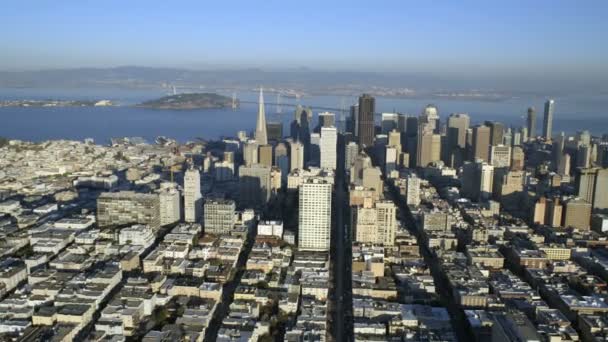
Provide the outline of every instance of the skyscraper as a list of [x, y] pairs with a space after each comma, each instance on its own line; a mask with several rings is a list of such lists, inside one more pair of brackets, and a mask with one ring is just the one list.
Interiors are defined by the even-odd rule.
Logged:
[[373, 145], [374, 135], [374, 122], [375, 102], [375, 98], [368, 94], [364, 94], [359, 97], [358, 120], [358, 137], [360, 146], [365, 146], [370, 147]]
[[597, 168], [578, 168], [576, 175], [576, 186], [577, 196], [588, 203], [593, 204], [594, 202], [594, 196], [596, 177], [598, 170]]
[[279, 141], [282, 139], [283, 135], [283, 123], [281, 122], [269, 122], [267, 125], [267, 139], [270, 141]]
[[181, 216], [181, 212], [180, 203], [181, 203], [180, 194], [179, 190], [177, 188], [177, 184], [169, 182], [165, 182], [160, 185], [159, 193], [160, 213], [160, 225], [162, 226], [175, 223], [179, 221]]
[[416, 166], [419, 167], [426, 167], [433, 162], [439, 161], [441, 157], [441, 136], [434, 133], [432, 124], [421, 120], [419, 126], [416, 157], [417, 155]]
[[318, 133], [322, 127], [334, 127], [336, 122], [335, 115], [334, 113], [328, 112], [323, 112], [318, 114]]
[[304, 146], [298, 141], [290, 141], [289, 146], [290, 144], [290, 171], [298, 169], [304, 169]]
[[444, 158], [444, 162], [449, 166], [454, 166], [455, 158], [458, 154], [463, 155], [466, 148], [466, 133], [470, 123], [470, 117], [466, 114], [452, 114], [448, 117], [447, 124], [447, 138], [445, 149], [443, 152]]
[[186, 222], [199, 222], [203, 205], [201, 192], [200, 175], [198, 169], [190, 168], [185, 172], [184, 179], [184, 218]]
[[490, 162], [495, 168], [509, 168], [511, 164], [511, 147], [503, 145], [496, 145], [491, 147]]
[[331, 215], [332, 199], [332, 185], [325, 180], [313, 177], [306, 180], [299, 186], [299, 207], [298, 228], [299, 232], [298, 241], [298, 248], [306, 250], [313, 250], [328, 251], [330, 247]]
[[274, 164], [281, 170], [281, 174], [283, 181], [287, 181], [287, 176], [289, 173], [289, 158], [288, 151], [287, 147], [285, 143], [281, 142], [275, 147], [274, 152]]
[[593, 208], [603, 210], [608, 209], [608, 169], [604, 168], [605, 169], [599, 169], [596, 176], [595, 187], [595, 192], [594, 197]]
[[552, 136], [552, 125], [554, 110], [554, 99], [550, 99], [545, 102], [544, 108], [543, 131], [543, 136], [546, 140], [550, 140]]
[[273, 166], [273, 147], [270, 145], [261, 145], [260, 147], [259, 145], [258, 156], [258, 163], [266, 166], [269, 167]]
[[493, 146], [500, 145], [498, 144], [503, 144], [504, 130], [504, 126], [502, 123], [498, 122], [490, 121], [486, 121], [484, 124], [490, 128], [490, 144]]
[[254, 208], [262, 206], [269, 200], [271, 193], [271, 168], [260, 164], [255, 164], [250, 166], [246, 166], [242, 165], [239, 169], [239, 205], [242, 207], [247, 207]]
[[320, 150], [320, 167], [323, 168], [336, 169], [337, 155], [337, 131], [336, 127], [331, 126], [331, 127], [321, 127]]
[[486, 162], [489, 162], [489, 157], [490, 135], [490, 128], [484, 125], [480, 125], [473, 128], [473, 160], [481, 159]]
[[524, 134], [524, 141], [528, 140], [532, 140], [536, 138], [536, 121], [537, 123], [535, 108], [533, 107], [529, 107], [527, 111], [527, 135]]
[[420, 121], [428, 124], [433, 132], [438, 132], [439, 117], [437, 108], [435, 105], [429, 104], [424, 109], [420, 116]]
[[345, 147], [345, 169], [348, 170], [352, 167], [354, 163], [359, 152], [358, 145], [354, 142], [349, 142]]
[[383, 134], [387, 134], [393, 130], [394, 129], [398, 129], [399, 119], [399, 114], [395, 113], [382, 113], [381, 120], [381, 131]]
[[264, 145], [268, 144], [267, 131], [267, 127], [265, 113], [264, 105], [263, 90], [264, 89], [260, 88], [259, 101], [259, 105], [257, 119], [255, 135], [255, 139], [259, 145]]

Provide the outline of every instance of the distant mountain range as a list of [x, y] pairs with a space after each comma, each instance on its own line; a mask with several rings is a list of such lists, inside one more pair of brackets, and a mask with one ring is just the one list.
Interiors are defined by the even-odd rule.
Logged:
[[286, 89], [295, 89], [312, 94], [354, 95], [364, 91], [384, 93], [388, 96], [413, 96], [438, 92], [457, 92], [464, 93], [473, 91], [477, 93], [500, 92], [508, 96], [534, 93], [540, 96], [550, 93], [575, 91], [607, 91], [605, 83], [598, 80], [559, 80], [557, 76], [549, 74], [541, 78], [536, 75], [524, 76], [504, 76], [500, 78], [494, 78], [489, 75], [468, 75], [462, 76], [424, 73], [345, 71], [322, 71], [303, 68], [290, 70], [272, 71], [257, 69], [227, 70], [194, 70], [174, 68], [161, 68], [129, 66], [110, 68], [84, 68], [29, 71], [0, 71], [0, 87], [18, 88], [73, 87], [107, 87], [152, 88], [176, 86], [211, 89], [252, 89], [261, 85]]

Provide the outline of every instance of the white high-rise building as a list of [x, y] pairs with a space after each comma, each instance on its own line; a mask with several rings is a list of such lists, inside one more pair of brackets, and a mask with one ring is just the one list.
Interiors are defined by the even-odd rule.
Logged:
[[493, 182], [494, 166], [484, 162], [482, 163], [478, 163], [479, 172], [480, 180], [480, 200], [489, 200], [491, 196], [493, 188]]
[[412, 174], [407, 177], [406, 188], [406, 204], [411, 205], [418, 206], [420, 203], [420, 179], [414, 174]]
[[257, 142], [254, 140], [248, 140], [243, 146], [243, 155], [244, 163], [247, 167], [248, 166], [259, 163], [258, 162], [258, 150], [259, 146]]
[[337, 131], [336, 127], [321, 127], [320, 152], [320, 168], [336, 169], [337, 157]]
[[332, 184], [322, 179], [316, 178], [309, 178], [299, 187], [299, 213], [298, 226], [299, 232], [298, 245], [299, 249], [328, 251], [330, 247], [331, 215], [332, 199]]
[[180, 205], [180, 193], [177, 188], [177, 184], [169, 182], [166, 182], [161, 184], [159, 191], [160, 211], [160, 222], [161, 226], [172, 224], [180, 221], [181, 210]]
[[353, 166], [357, 157], [359, 151], [357, 142], [349, 142], [345, 147], [345, 169], [348, 170]]
[[490, 164], [496, 168], [506, 168], [510, 167], [511, 161], [511, 146], [505, 145], [499, 145], [495, 146], [490, 146]]
[[288, 144], [290, 144], [290, 172], [297, 169], [301, 169], [300, 170], [304, 168], [304, 145], [298, 141], [292, 141]]
[[190, 167], [185, 173], [184, 180], [184, 218], [186, 222], [199, 222], [202, 214], [202, 200], [200, 178], [200, 174], [198, 170]]
[[385, 150], [385, 174], [388, 178], [391, 174], [391, 172], [397, 169], [398, 151], [397, 147], [391, 146], [387, 146]]

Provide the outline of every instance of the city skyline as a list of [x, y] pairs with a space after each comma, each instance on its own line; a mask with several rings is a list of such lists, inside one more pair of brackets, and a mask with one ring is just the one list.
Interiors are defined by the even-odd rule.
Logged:
[[207, 2], [106, 1], [44, 1], [6, 4], [0, 26], [3, 50], [0, 61], [0, 341], [352, 342], [356, 341], [461, 342], [606, 342], [608, 328], [608, 89], [605, 2], [523, 1], [489, 3], [479, 0], [423, 2], [389, 0], [380, 2]]

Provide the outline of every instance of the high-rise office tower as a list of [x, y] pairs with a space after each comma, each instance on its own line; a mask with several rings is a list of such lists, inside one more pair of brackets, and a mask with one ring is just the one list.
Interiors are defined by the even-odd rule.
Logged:
[[383, 134], [387, 134], [393, 130], [394, 129], [398, 129], [399, 119], [399, 114], [395, 113], [382, 113], [381, 116], [381, 131]]
[[464, 149], [466, 146], [466, 132], [469, 127], [470, 123], [470, 118], [467, 114], [461, 113], [452, 113], [448, 118], [447, 123], [447, 127], [448, 143], [450, 148], [459, 147]]
[[504, 126], [501, 122], [486, 121], [484, 124], [490, 128], [490, 144], [493, 146], [503, 144], [504, 132]]
[[407, 129], [407, 120], [409, 116], [411, 115], [398, 113], [398, 117], [397, 130], [398, 131], [404, 134], [401, 135], [404, 136]]
[[384, 158], [385, 166], [385, 174], [388, 178], [391, 174], [391, 172], [396, 170], [398, 165], [398, 161], [399, 155], [398, 150], [396, 147], [392, 146], [386, 146], [385, 149], [385, 154]]
[[180, 204], [181, 202], [180, 193], [177, 188], [177, 184], [169, 182], [163, 182], [160, 186], [159, 192], [160, 214], [160, 222], [161, 226], [172, 224], [180, 221], [181, 215], [181, 208]]
[[186, 222], [199, 222], [201, 217], [201, 213], [203, 205], [201, 192], [200, 175], [198, 169], [190, 168], [185, 172], [184, 179], [184, 218]]
[[513, 134], [512, 144], [513, 146], [517, 146], [521, 145], [522, 141], [522, 132], [520, 131], [515, 131]]
[[329, 127], [321, 127], [320, 150], [320, 167], [323, 168], [336, 169], [337, 165], [337, 131], [336, 127], [331, 126]]
[[210, 199], [205, 201], [204, 206], [204, 230], [205, 234], [209, 233], [216, 234], [226, 234], [230, 232], [236, 222], [235, 217], [236, 206], [235, 201], [223, 199]]
[[576, 186], [577, 196], [588, 203], [593, 204], [594, 202], [594, 193], [596, 186], [596, 177], [598, 170], [597, 168], [578, 168], [576, 175]]
[[480, 125], [473, 128], [473, 160], [476, 160], [480, 159], [486, 162], [489, 162], [490, 133], [490, 128], [484, 125]]
[[478, 173], [480, 181], [480, 200], [488, 200], [491, 198], [493, 187], [493, 180], [494, 168], [492, 165], [485, 163], [478, 163]]
[[323, 112], [318, 114], [318, 131], [317, 129], [318, 133], [322, 127], [335, 127], [336, 122], [335, 115], [334, 113], [328, 112]]
[[319, 133], [314, 133], [310, 134], [309, 154], [309, 158], [307, 162], [307, 165], [312, 166], [319, 166], [320, 164], [320, 151], [321, 137]]
[[285, 143], [281, 142], [282, 143], [277, 144], [274, 150], [274, 165], [278, 167], [281, 171], [282, 179], [285, 183], [290, 170], [289, 167], [289, 158], [288, 149]]
[[587, 168], [591, 166], [591, 149], [589, 145], [579, 145], [576, 152], [576, 166], [579, 167], [583, 168]]
[[300, 170], [304, 168], [304, 147], [301, 142], [295, 141], [289, 141], [290, 149], [290, 172], [297, 169], [301, 169]]
[[441, 160], [441, 136], [433, 132], [432, 128], [432, 124], [421, 122], [418, 133], [416, 156], [417, 154], [417, 160], [416, 167], [427, 167], [431, 163]]
[[358, 103], [354, 105], [350, 106], [350, 118], [348, 127], [349, 131], [354, 135], [352, 136], [358, 137], [358, 133], [359, 133], [358, 129], [359, 117], [359, 108]]
[[433, 132], [438, 133], [439, 125], [439, 116], [437, 107], [435, 105], [429, 104], [423, 110], [420, 116], [419, 120], [428, 124], [428, 125]]
[[282, 139], [283, 135], [283, 123], [281, 122], [268, 122], [267, 127], [267, 139], [270, 141], [279, 141]]
[[254, 164], [255, 165], [248, 166], [242, 165], [239, 169], [239, 206], [246, 208], [254, 208], [263, 206], [270, 199], [271, 191], [271, 168], [264, 165]]
[[259, 146], [255, 140], [250, 140], [246, 142], [245, 143], [243, 147], [243, 154], [244, 164], [248, 166], [250, 165], [257, 164], [258, 162], [258, 150]]
[[490, 159], [490, 163], [496, 168], [509, 168], [511, 164], [511, 147], [503, 145], [496, 145], [491, 147]]
[[543, 131], [543, 136], [547, 141], [552, 139], [552, 126], [554, 111], [554, 103], [555, 103], [553, 99], [550, 99], [545, 102], [544, 108]]
[[537, 121], [536, 116], [536, 112], [534, 107], [529, 107], [527, 111], [527, 132], [528, 134], [523, 136], [527, 139], [523, 141], [530, 140], [534, 140], [536, 137], [536, 125]]
[[521, 171], [524, 169], [525, 165], [525, 154], [523, 148], [520, 146], [516, 146], [512, 148], [511, 157], [511, 170], [516, 171]]
[[480, 160], [476, 162], [466, 162], [463, 166], [463, 170], [461, 177], [462, 186], [461, 190], [464, 196], [475, 201], [484, 201], [490, 199], [493, 192], [493, 181], [494, 167], [486, 162]]
[[368, 94], [364, 94], [359, 97], [358, 120], [358, 135], [359, 145], [369, 147], [373, 146], [373, 142], [375, 134], [374, 122], [375, 104], [375, 98]]
[[416, 174], [411, 174], [406, 177], [406, 191], [405, 195], [406, 199], [406, 204], [409, 205], [418, 206], [420, 203], [420, 178], [417, 177]]
[[455, 156], [464, 155], [466, 147], [466, 133], [470, 124], [470, 117], [466, 114], [453, 113], [448, 117], [447, 124], [447, 134], [444, 155], [444, 162], [449, 166], [454, 166]]
[[345, 147], [345, 169], [348, 170], [352, 167], [356, 159], [359, 152], [358, 145], [354, 142], [349, 142]]
[[605, 169], [599, 169], [596, 176], [594, 196], [593, 208], [603, 210], [608, 209], [608, 169], [604, 168]]
[[330, 247], [331, 215], [332, 201], [332, 185], [325, 180], [318, 178], [312, 177], [307, 179], [300, 185], [299, 190], [298, 247], [305, 250], [313, 250], [328, 251]]
[[503, 140], [502, 144], [509, 146], [512, 146], [513, 138], [513, 133], [511, 129], [512, 128], [507, 128], [503, 136]]
[[259, 105], [256, 125], [255, 138], [258, 144], [263, 145], [268, 144], [267, 129], [264, 104], [263, 91], [260, 87], [259, 101]]
[[388, 141], [387, 146], [390, 147], [395, 148], [396, 152], [396, 166], [398, 166], [402, 165], [401, 154], [402, 156], [402, 146], [401, 133], [395, 129], [388, 133]]
[[260, 147], [259, 145], [258, 156], [259, 156], [258, 163], [265, 166], [269, 167], [273, 166], [273, 151], [272, 145], [261, 145]]
[[560, 159], [560, 161], [558, 167], [558, 174], [562, 176], [568, 176], [570, 175], [571, 163], [571, 159], [570, 154], [566, 153], [564, 153]]

